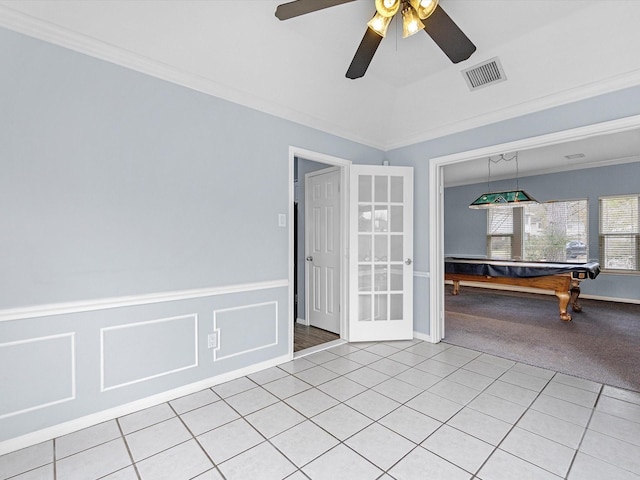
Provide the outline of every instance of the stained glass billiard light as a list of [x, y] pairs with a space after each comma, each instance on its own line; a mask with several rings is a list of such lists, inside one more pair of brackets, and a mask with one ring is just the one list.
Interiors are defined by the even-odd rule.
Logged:
[[[527, 204], [534, 204], [538, 203], [535, 199], [523, 190], [519, 189], [518, 180], [518, 155], [516, 151], [514, 156], [508, 159], [503, 153], [496, 159], [488, 158], [488, 189], [489, 193], [485, 193], [481, 195], [469, 205], [469, 208], [476, 209], [483, 209], [501, 207], [508, 207], [512, 208]], [[501, 161], [509, 162], [515, 159], [516, 163], [516, 189], [511, 191], [491, 192], [490, 185], [490, 171], [491, 163], [497, 163]]]

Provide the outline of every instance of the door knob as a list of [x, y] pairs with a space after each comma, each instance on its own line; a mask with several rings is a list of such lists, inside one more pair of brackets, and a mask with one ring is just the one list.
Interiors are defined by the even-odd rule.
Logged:
[[412, 262], [412, 260], [408, 258], [408, 259], [405, 260], [405, 264], [408, 265], [410, 265]]
[[307, 261], [311, 262], [313, 261], [313, 257], [311, 256], [307, 256], [306, 259]]

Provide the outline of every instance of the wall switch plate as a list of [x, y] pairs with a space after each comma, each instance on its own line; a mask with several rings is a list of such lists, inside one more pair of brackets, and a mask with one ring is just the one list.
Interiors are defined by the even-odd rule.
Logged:
[[286, 227], [286, 215], [284, 214], [279, 214], [278, 217], [278, 226], [281, 227]]
[[209, 334], [207, 338], [207, 348], [210, 349], [217, 348], [217, 341], [218, 341], [217, 337], [217, 333], [212, 333], [214, 334]]

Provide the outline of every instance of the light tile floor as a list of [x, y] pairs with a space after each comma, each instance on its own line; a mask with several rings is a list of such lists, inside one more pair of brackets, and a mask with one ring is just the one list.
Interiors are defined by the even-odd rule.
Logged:
[[107, 480], [326, 479], [480, 479], [484, 480], [519, 479], [621, 480], [640, 479], [640, 393], [615, 388], [442, 343], [436, 345], [417, 341], [344, 344], [160, 405], [0, 457], [0, 480]]

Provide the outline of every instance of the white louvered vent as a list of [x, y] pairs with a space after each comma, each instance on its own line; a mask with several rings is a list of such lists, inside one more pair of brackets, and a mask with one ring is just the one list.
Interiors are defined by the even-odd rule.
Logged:
[[501, 82], [507, 79], [499, 59], [496, 57], [469, 68], [462, 71], [463, 76], [468, 86], [471, 91], [490, 85]]

